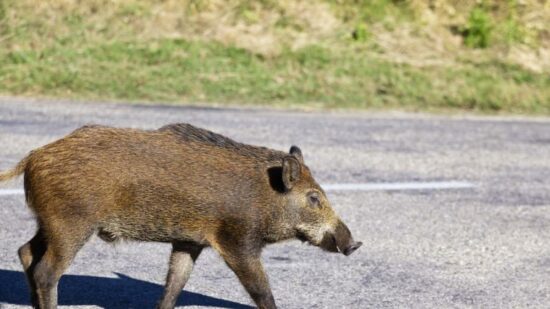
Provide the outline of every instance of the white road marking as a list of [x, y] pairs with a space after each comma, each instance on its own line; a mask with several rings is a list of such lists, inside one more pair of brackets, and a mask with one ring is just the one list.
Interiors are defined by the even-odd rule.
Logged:
[[[463, 189], [476, 187], [476, 185], [472, 183], [459, 181], [449, 181], [445, 182], [403, 182], [381, 183], [348, 183], [326, 184], [320, 186], [326, 191], [387, 191], [410, 190], [431, 190], [454, 189]], [[0, 196], [23, 195], [24, 191], [21, 189], [0, 189]]]
[[24, 194], [24, 190], [20, 189], [0, 189], [0, 196], [16, 195], [20, 195]]
[[328, 184], [320, 186], [326, 191], [385, 191], [408, 190], [431, 190], [454, 189], [472, 188], [476, 186], [475, 184], [461, 181], [446, 181], [444, 182], [402, 182], [380, 183], [348, 183]]

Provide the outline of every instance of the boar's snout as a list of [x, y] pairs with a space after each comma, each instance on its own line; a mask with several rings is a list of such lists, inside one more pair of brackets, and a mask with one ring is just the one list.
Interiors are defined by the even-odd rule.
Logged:
[[345, 249], [344, 248], [343, 254], [347, 256], [348, 256], [354, 252], [356, 250], [362, 245], [362, 242], [355, 242], [355, 243], [351, 245]]
[[363, 243], [354, 241], [350, 231], [344, 223], [339, 220], [333, 233], [326, 233], [320, 245], [325, 250], [332, 252], [339, 252], [347, 256], [348, 256], [358, 249]]

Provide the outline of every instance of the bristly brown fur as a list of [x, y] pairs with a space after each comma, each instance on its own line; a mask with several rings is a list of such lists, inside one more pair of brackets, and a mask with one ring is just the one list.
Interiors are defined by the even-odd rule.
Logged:
[[255, 158], [259, 160], [270, 161], [276, 160], [280, 161], [287, 154], [279, 151], [275, 151], [267, 148], [249, 145], [237, 142], [227, 137], [213, 132], [184, 123], [180, 123], [178, 124], [173, 124], [162, 127], [159, 131], [170, 131], [176, 134], [182, 141], [202, 143], [206, 145], [227, 149], [248, 157]]
[[[329, 251], [337, 252], [354, 244], [351, 235], [332, 210], [323, 192], [305, 165], [299, 148], [293, 147], [289, 153], [243, 144], [218, 134], [186, 124], [173, 124], [154, 130], [119, 129], [101, 126], [84, 126], [63, 138], [33, 151], [12, 170], [0, 174], [0, 182], [23, 173], [27, 203], [36, 215], [39, 228], [35, 237], [18, 250], [29, 284], [33, 306], [41, 308], [53, 308], [57, 305], [56, 290], [57, 282], [76, 254], [92, 234], [97, 233], [100, 238], [109, 242], [124, 239], [172, 243], [173, 248], [165, 292], [158, 308], [172, 308], [191, 271], [195, 261], [204, 247], [211, 247], [218, 251], [260, 308], [275, 308], [275, 303], [260, 258], [262, 248], [267, 244], [298, 236]], [[311, 194], [317, 195], [317, 202], [312, 205]]]

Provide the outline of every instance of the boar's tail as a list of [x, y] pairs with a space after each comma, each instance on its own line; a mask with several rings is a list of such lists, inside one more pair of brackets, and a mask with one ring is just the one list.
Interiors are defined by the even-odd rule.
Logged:
[[15, 167], [11, 169], [6, 171], [0, 172], [0, 182], [6, 181], [11, 179], [23, 173], [24, 173], [25, 170], [29, 160], [29, 156], [27, 156], [18, 163]]

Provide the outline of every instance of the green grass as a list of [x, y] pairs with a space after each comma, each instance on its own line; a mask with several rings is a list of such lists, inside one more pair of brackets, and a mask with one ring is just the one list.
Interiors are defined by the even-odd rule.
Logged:
[[239, 48], [227, 47], [217, 43], [196, 42], [164, 39], [144, 42], [118, 42], [77, 47], [65, 41], [40, 50], [0, 51], [0, 93], [80, 98], [188, 102], [245, 103], [286, 106], [308, 106], [332, 108], [397, 108], [409, 110], [445, 110], [454, 109], [490, 112], [495, 111], [550, 114], [550, 80], [547, 76], [502, 63], [474, 63], [451, 67], [416, 67], [388, 62], [360, 49], [333, 50], [314, 45], [294, 51], [287, 50], [276, 58], [265, 58]]
[[[468, 4], [463, 25], [449, 24], [447, 31], [422, 24], [419, 9], [411, 1], [395, 0], [358, 1], [352, 0], [320, 0], [317, 4], [318, 11], [310, 12], [309, 6], [295, 6], [293, 1], [264, 0], [257, 2], [234, 0], [177, 1], [123, 0], [106, 5], [100, 0], [81, 2], [45, 0], [38, 3], [30, 0], [0, 0], [0, 94], [88, 99], [188, 103], [253, 104], [288, 107], [401, 109], [420, 111], [461, 111], [538, 114], [550, 115], [550, 79], [546, 70], [538, 72], [505, 61], [493, 46], [505, 45], [506, 49], [518, 44], [539, 48], [541, 40], [536, 31], [523, 24], [524, 11], [512, 0], [496, 14], [485, 5]], [[222, 42], [206, 35], [218, 31], [217, 21], [226, 29], [238, 29], [243, 25], [261, 25], [264, 30], [253, 37], [237, 31], [232, 41]], [[456, 37], [451, 28], [456, 28], [463, 37], [462, 46], [449, 44], [448, 53], [439, 51], [434, 65], [424, 60], [431, 51], [432, 38], [455, 41]], [[316, 14], [335, 16], [328, 28], [323, 31]], [[386, 44], [405, 27], [414, 30], [405, 36], [396, 36], [395, 41], [405, 40], [405, 45]], [[312, 39], [299, 47], [293, 46], [293, 36]], [[204, 27], [210, 31], [194, 36]], [[446, 19], [441, 14], [440, 28]], [[245, 43], [259, 38], [253, 45]]]

